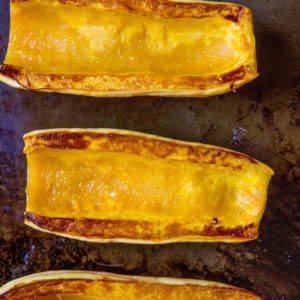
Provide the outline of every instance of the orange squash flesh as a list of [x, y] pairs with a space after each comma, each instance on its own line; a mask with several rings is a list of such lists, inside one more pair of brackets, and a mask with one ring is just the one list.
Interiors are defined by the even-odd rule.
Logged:
[[9, 47], [4, 63], [1, 67], [0, 79], [16, 87], [31, 89], [98, 96], [125, 96], [145, 94], [156, 94], [178, 96], [207, 96], [226, 92], [248, 82], [257, 76], [254, 38], [251, 13], [249, 9], [239, 5], [224, 3], [211, 3], [196, 1], [177, 3], [171, 1], [149, 0], [119, 0], [115, 1], [99, 0], [83, 1], [37, 0], [19, 1], [11, 0], [11, 26]]
[[273, 172], [265, 165], [245, 155], [221, 148], [199, 144], [178, 141], [127, 131], [115, 130], [63, 130], [41, 131], [30, 133], [25, 136], [25, 152], [28, 162], [28, 174], [26, 223], [38, 229], [89, 241], [119, 241], [149, 243], [185, 241], [224, 241], [233, 242], [257, 239], [259, 223], [265, 207], [268, 183]]
[[117, 300], [123, 299], [134, 300], [166, 299], [164, 300], [185, 300], [189, 299], [200, 300], [262, 300], [259, 296], [242, 289], [220, 283], [196, 280], [167, 278], [160, 278], [133, 276], [126, 276], [114, 274], [95, 272], [65, 271], [56, 271], [52, 272], [39, 273], [16, 280], [0, 288], [0, 300], [29, 300], [33, 299], [40, 300], [102, 300], [106, 299]]

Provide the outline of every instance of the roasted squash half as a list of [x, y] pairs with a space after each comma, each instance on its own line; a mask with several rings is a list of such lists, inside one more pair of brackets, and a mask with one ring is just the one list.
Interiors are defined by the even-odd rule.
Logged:
[[145, 95], [180, 96], [209, 96], [228, 92], [254, 79], [257, 75], [255, 47], [251, 11], [246, 7], [234, 4], [198, 1], [136, 0], [11, 0], [11, 22], [9, 46], [5, 61], [0, 70], [0, 79], [13, 87], [43, 91], [99, 96], [122, 96]]
[[240, 242], [257, 238], [259, 223], [265, 208], [268, 184], [273, 171], [265, 165], [246, 155], [218, 147], [169, 139], [130, 131], [103, 129], [57, 129], [55, 130], [36, 131], [25, 135], [25, 152], [28, 162], [28, 172], [26, 224], [40, 230], [87, 241], [104, 242], [160, 243], [186, 241], [211, 241]]
[[259, 296], [242, 289], [220, 283], [187, 279], [160, 278], [133, 276], [127, 276], [108, 273], [73, 271], [54, 271], [52, 272], [40, 273], [15, 280], [0, 288], [0, 300], [29, 300], [33, 299], [40, 300], [77, 300], [108, 299], [117, 300], [121, 299], [134, 300], [156, 300], [160, 299], [169, 300], [186, 300], [190, 299], [197, 300], [262, 300]]

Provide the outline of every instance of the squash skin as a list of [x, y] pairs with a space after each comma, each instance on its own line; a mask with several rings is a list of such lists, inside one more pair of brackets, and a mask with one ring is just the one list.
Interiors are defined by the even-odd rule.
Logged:
[[199, 280], [167, 278], [117, 275], [117, 274], [98, 272], [68, 271], [53, 271], [51, 272], [39, 273], [24, 277], [13, 281], [0, 288], [0, 300], [24, 300], [31, 299], [35, 296], [64, 295], [92, 295], [101, 297], [116, 297], [116, 299], [125, 298], [131, 300], [142, 299], [149, 299], [152, 293], [152, 299], [156, 298], [170, 300], [175, 299], [179, 299], [183, 300], [188, 299], [211, 300], [215, 299], [226, 300], [260, 300], [263, 299], [253, 293], [239, 288], [219, 283]]
[[[119, 72], [104, 72], [100, 69], [93, 70], [93, 74], [88, 74], [83, 70], [75, 72], [65, 69], [66, 72], [51, 72], [50, 64], [47, 72], [29, 71], [30, 63], [22, 66], [18, 64], [14, 58], [10, 58], [18, 44], [10, 43], [6, 60], [0, 68], [0, 80], [14, 87], [49, 92], [54, 92], [101, 97], [124, 97], [145, 95], [154, 96], [195, 97], [206, 97], [225, 93], [233, 90], [249, 82], [258, 76], [256, 63], [255, 42], [253, 32], [251, 11], [247, 7], [225, 3], [213, 3], [197, 1], [185, 2], [150, 0], [137, 1], [133, 0], [127, 1], [120, 0], [111, 2], [103, 0], [96, 1], [59, 1], [53, 0], [49, 5], [59, 2], [58, 6], [73, 5], [80, 9], [89, 8], [102, 11], [111, 10], [126, 12], [130, 11], [132, 15], [159, 16], [163, 20], [171, 18], [188, 18], [195, 19], [199, 18], [216, 17], [223, 18], [236, 25], [240, 28], [241, 39], [243, 43], [239, 50], [240, 61], [236, 61], [229, 69], [223, 71], [194, 74], [175, 74], [171, 72], [167, 75], [156, 72], [143, 71]], [[16, 10], [21, 5], [23, 1], [11, 1]], [[18, 22], [17, 18], [12, 13], [12, 22]], [[34, 4], [35, 0], [30, 0], [25, 2]], [[27, 39], [25, 31], [22, 39]], [[13, 32], [10, 39], [14, 39]]]
[[[25, 135], [25, 152], [28, 161], [27, 209], [25, 215], [25, 223], [30, 226], [39, 230], [81, 240], [96, 242], [157, 243], [206, 241], [239, 242], [257, 239], [259, 223], [264, 210], [268, 184], [273, 171], [265, 165], [246, 155], [219, 147], [173, 140], [130, 131], [106, 129], [57, 129], [33, 132]], [[50, 196], [52, 190], [65, 192], [59, 188], [59, 181], [50, 176], [62, 170], [66, 176], [77, 169], [84, 170], [90, 166], [104, 164], [100, 173], [93, 166], [90, 172], [97, 174], [96, 181], [84, 173], [69, 177], [64, 177], [63, 181], [68, 182], [63, 189], [72, 190], [71, 194], [62, 195], [57, 198]], [[103, 184], [111, 192], [104, 194], [98, 194], [97, 190], [75, 190], [78, 185], [87, 187], [91, 184]], [[60, 206], [65, 205], [62, 211], [50, 210], [49, 204], [59, 200]], [[115, 175], [117, 187], [113, 181], [106, 182], [101, 172]], [[85, 202], [84, 209], [71, 207], [68, 198], [72, 198], [79, 207]], [[158, 184], [161, 194], [146, 194]], [[121, 177], [127, 164], [133, 169], [128, 169], [128, 175]], [[93, 206], [100, 199], [107, 199], [98, 207]], [[197, 188], [203, 188], [205, 195], [197, 193]], [[46, 181], [38, 173], [49, 174]], [[63, 167], [56, 165], [57, 159], [63, 162]], [[161, 179], [156, 175], [165, 176], [170, 179]], [[160, 199], [164, 199], [165, 206], [161, 206]], [[49, 184], [52, 188], [44, 194]], [[213, 180], [210, 187], [205, 183]], [[127, 186], [125, 190], [121, 188], [126, 182]], [[182, 182], [177, 187], [173, 182]], [[113, 200], [111, 193], [118, 195]], [[105, 163], [111, 167], [106, 171]], [[40, 197], [44, 201], [41, 209]], [[136, 190], [137, 196], [131, 193]], [[175, 198], [179, 195], [180, 202]], [[147, 186], [147, 182], [154, 182]]]

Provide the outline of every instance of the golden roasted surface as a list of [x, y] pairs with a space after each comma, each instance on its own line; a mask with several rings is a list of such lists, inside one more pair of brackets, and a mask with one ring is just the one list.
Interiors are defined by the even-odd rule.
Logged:
[[246, 50], [249, 46], [238, 24], [218, 15], [207, 18], [166, 18], [162, 19], [152, 15], [140, 15], [125, 11], [96, 9], [96, 7], [80, 7], [64, 4], [57, 6], [53, 0], [31, 1], [12, 4], [12, 39], [5, 63], [22, 67], [31, 73], [54, 74], [98, 74], [99, 72], [116, 74], [121, 73], [152, 73], [166, 75], [192, 75], [222, 73], [232, 69], [235, 65], [239, 67], [239, 51]]
[[134, 276], [125, 276], [105, 273], [70, 271], [58, 271], [36, 274], [18, 279], [1, 288], [0, 289], [0, 300], [25, 300], [29, 299], [46, 300], [82, 300], [103, 299], [120, 300], [118, 299], [138, 300], [160, 299], [171, 300], [183, 300], [187, 299], [200, 300], [262, 300], [259, 296], [245, 290], [230, 286], [213, 282], [183, 279], [142, 277]]
[[11, 0], [11, 26], [9, 47], [4, 64], [1, 68], [2, 79], [7, 82], [15, 79], [14, 85], [25, 88], [97, 95], [119, 92], [125, 94], [158, 93], [187, 92], [196, 95], [207, 95], [225, 92], [249, 81], [257, 76], [255, 52], [255, 43], [253, 33], [251, 12], [248, 8], [233, 4], [192, 1], [188, 3], [175, 3], [171, 1], [150, 0], [82, 1], [37, 0], [17, 1]]
[[239, 241], [257, 238], [259, 223], [265, 207], [268, 183], [273, 172], [265, 165], [245, 155], [222, 148], [194, 143], [182, 142], [134, 132], [119, 130], [78, 130], [59, 129], [34, 132], [25, 135], [25, 152], [28, 162], [28, 176], [26, 222], [40, 229], [77, 238], [99, 241], [112, 240], [121, 240], [151, 242], [206, 240]]

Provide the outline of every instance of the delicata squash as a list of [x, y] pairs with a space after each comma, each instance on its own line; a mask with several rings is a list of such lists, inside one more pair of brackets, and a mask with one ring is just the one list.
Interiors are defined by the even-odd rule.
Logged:
[[5, 61], [0, 70], [0, 79], [13, 87], [43, 91], [98, 96], [123, 96], [146, 95], [177, 96], [210, 96], [224, 93], [239, 87], [257, 77], [256, 56], [251, 11], [246, 7], [234, 4], [198, 1], [144, 0], [11, 0], [11, 22], [9, 46]]
[[185, 300], [189, 299], [198, 300], [262, 300], [259, 296], [242, 289], [220, 283], [187, 279], [163, 278], [159, 278], [135, 276], [127, 276], [108, 273], [75, 271], [53, 271], [51, 272], [39, 273], [15, 280], [0, 288], [0, 300], [27, 300], [31, 299], [42, 300], [69, 300], [116, 299], [141, 300], [149, 299], [154, 300], [162, 299], [167, 300]]
[[25, 152], [28, 164], [27, 204], [25, 219], [26, 224], [40, 230], [68, 237], [95, 242], [108, 242], [157, 243], [192, 241], [209, 241], [240, 242], [257, 238], [259, 223], [265, 207], [269, 181], [273, 171], [265, 165], [246, 155], [218, 147], [169, 139], [130, 131], [107, 129], [57, 129], [31, 132], [25, 135]]

